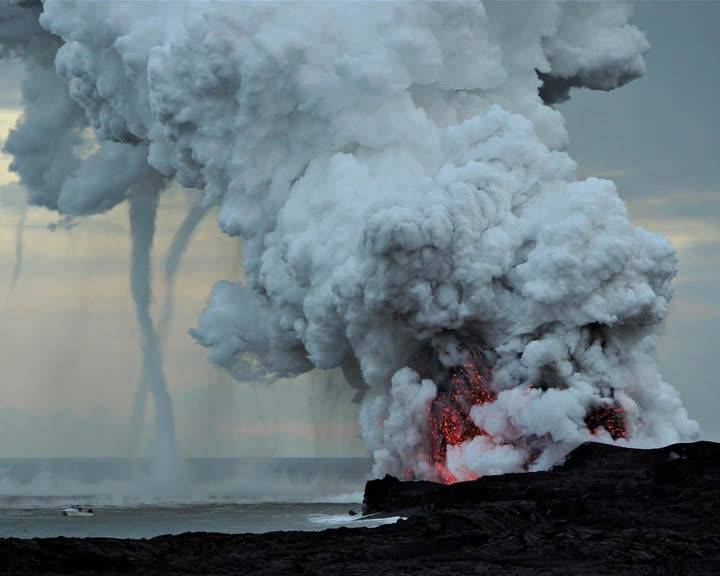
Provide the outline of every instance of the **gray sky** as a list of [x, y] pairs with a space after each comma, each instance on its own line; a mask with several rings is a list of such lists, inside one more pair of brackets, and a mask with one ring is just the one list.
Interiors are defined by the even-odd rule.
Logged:
[[[718, 72], [720, 3], [665, 3], [640, 3], [635, 20], [652, 44], [646, 77], [609, 94], [574, 90], [572, 101], [562, 105], [571, 138], [570, 151], [584, 175], [606, 176], [615, 180], [635, 223], [669, 236], [680, 256], [680, 274], [675, 283], [676, 295], [658, 352], [665, 377], [679, 389], [692, 416], [700, 421], [705, 438], [720, 440], [720, 423], [715, 416], [719, 398], [714, 367], [720, 324], [720, 185], [720, 166], [715, 157], [720, 146], [720, 129], [715, 101], [720, 90]], [[14, 236], [23, 194], [7, 172], [7, 157], [0, 160], [0, 264], [0, 456], [126, 455], [129, 441], [128, 416], [140, 367], [136, 329], [129, 289], [129, 240], [126, 205], [83, 222], [71, 231], [49, 232], [45, 227], [58, 217], [40, 209], [30, 210], [25, 236], [24, 270], [17, 289], [5, 306], [4, 299], [15, 256]], [[233, 382], [207, 363], [205, 350], [194, 344], [187, 334], [202, 309], [213, 281], [239, 277], [240, 246], [219, 232], [211, 214], [193, 240], [179, 273], [175, 321], [166, 346], [166, 369], [176, 407], [179, 443], [187, 455], [362, 455], [351, 390], [334, 385], [337, 375], [315, 372], [300, 379], [254, 387]], [[155, 270], [161, 270], [163, 257], [191, 199], [180, 190], [163, 196], [155, 251]], [[3, 61], [0, 66], [0, 142], [18, 118], [18, 67]], [[164, 293], [160, 272], [155, 272], [156, 311]]]
[[647, 35], [652, 47], [646, 58], [647, 76], [611, 93], [574, 91], [571, 101], [560, 107], [566, 118], [571, 140], [570, 153], [578, 162], [583, 174], [603, 175], [615, 180], [621, 195], [626, 202], [633, 222], [668, 236], [678, 252], [680, 272], [674, 283], [675, 295], [660, 345], [658, 358], [665, 378], [678, 388], [692, 417], [700, 421], [704, 438], [720, 440], [720, 419], [716, 416], [720, 403], [720, 388], [715, 364], [720, 350], [720, 212], [720, 117], [718, 113], [720, 38], [717, 28], [720, 17], [720, 2], [642, 2], [637, 5], [634, 21]]

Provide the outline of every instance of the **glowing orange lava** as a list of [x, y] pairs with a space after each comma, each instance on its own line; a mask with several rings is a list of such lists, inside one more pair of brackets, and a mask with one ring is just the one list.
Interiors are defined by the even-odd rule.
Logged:
[[432, 461], [440, 481], [447, 484], [455, 483], [457, 479], [446, 467], [447, 446], [456, 446], [479, 435], [487, 435], [487, 432], [477, 427], [468, 414], [473, 406], [495, 401], [496, 395], [487, 385], [490, 381], [491, 374], [480, 351], [470, 349], [465, 363], [450, 370], [449, 382], [440, 390], [430, 406], [430, 442]]
[[594, 434], [601, 428], [605, 429], [614, 441], [620, 438], [628, 438], [628, 433], [625, 418], [625, 410], [620, 406], [616, 404], [612, 406], [598, 406], [593, 408], [588, 411], [585, 417], [585, 423], [589, 431]]
[[[477, 426], [470, 417], [470, 412], [473, 406], [493, 403], [498, 395], [491, 389], [492, 373], [480, 349], [474, 345], [466, 348], [466, 363], [451, 368], [446, 381], [438, 386], [438, 393], [429, 406], [429, 439], [430, 459], [435, 471], [435, 480], [447, 484], [455, 483], [459, 480], [447, 467], [447, 447], [457, 446], [478, 436], [491, 436], [487, 431]], [[615, 440], [629, 437], [626, 415], [624, 408], [616, 402], [609, 405], [598, 405], [589, 409], [586, 414], [584, 421], [587, 428], [592, 434], [598, 434], [602, 428]], [[463, 471], [462, 479], [470, 479], [474, 477], [470, 471]], [[535, 461], [539, 453], [536, 448], [536, 453], [530, 455], [529, 462]], [[412, 473], [408, 471], [405, 476], [411, 477]]]

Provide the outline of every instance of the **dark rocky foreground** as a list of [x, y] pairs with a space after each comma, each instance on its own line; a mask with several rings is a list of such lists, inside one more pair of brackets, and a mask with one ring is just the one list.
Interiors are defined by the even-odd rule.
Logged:
[[0, 539], [0, 574], [197, 574], [208, 575], [235, 574], [382, 575], [497, 574], [502, 576], [540, 574], [720, 575], [720, 443], [675, 444], [658, 450], [633, 450], [587, 443], [572, 453], [564, 464], [550, 472], [496, 476], [451, 486], [440, 486], [422, 482], [400, 482], [391, 478], [369, 482], [366, 488], [366, 511], [408, 515], [408, 520], [380, 528], [335, 529], [316, 533], [288, 532], [248, 535], [193, 533], [142, 540], [92, 539]]

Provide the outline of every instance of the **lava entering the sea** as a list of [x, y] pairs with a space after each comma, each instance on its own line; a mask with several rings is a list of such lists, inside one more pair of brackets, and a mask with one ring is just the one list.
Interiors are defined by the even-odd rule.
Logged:
[[585, 419], [585, 423], [590, 433], [596, 434], [600, 428], [605, 429], [609, 434], [613, 440], [629, 437], [625, 417], [625, 410], [618, 403], [611, 406], [597, 406], [588, 410]]
[[[479, 347], [469, 346], [465, 348], [466, 358], [463, 363], [449, 369], [448, 376], [444, 384], [438, 385], [438, 392], [429, 406], [429, 441], [430, 460], [436, 471], [437, 480], [446, 484], [456, 483], [458, 479], [447, 467], [447, 455], [448, 447], [460, 445], [479, 436], [491, 436], [489, 432], [476, 425], [470, 416], [470, 411], [474, 406], [493, 403], [498, 395], [492, 388], [492, 371]], [[596, 435], [605, 430], [613, 440], [629, 438], [625, 409], [618, 402], [607, 405], [597, 405], [589, 409], [585, 415], [584, 422], [589, 434]], [[472, 479], [477, 476], [465, 470], [463, 479]]]
[[430, 442], [432, 461], [443, 483], [454, 483], [458, 479], [446, 468], [446, 454], [448, 446], [458, 445], [479, 435], [488, 435], [486, 431], [477, 427], [470, 417], [470, 411], [473, 406], [495, 401], [496, 395], [488, 386], [491, 380], [491, 371], [487, 366], [482, 352], [476, 348], [468, 348], [467, 358], [464, 364], [451, 368], [447, 385], [439, 390], [430, 407]]

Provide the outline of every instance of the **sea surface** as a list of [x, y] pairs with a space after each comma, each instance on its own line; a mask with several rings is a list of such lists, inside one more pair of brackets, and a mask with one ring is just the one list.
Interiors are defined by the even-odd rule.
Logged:
[[[196, 531], [235, 533], [251, 532], [256, 533], [283, 530], [320, 530], [341, 526], [377, 526], [397, 519], [363, 519], [349, 514], [350, 510], [360, 513], [364, 484], [370, 473], [370, 461], [365, 459], [302, 459], [188, 459], [171, 471], [158, 469], [149, 461], [124, 459], [0, 459], [0, 537], [88, 537], [148, 538], [159, 535]], [[95, 508], [95, 517], [63, 517], [60, 509], [73, 504]]]

